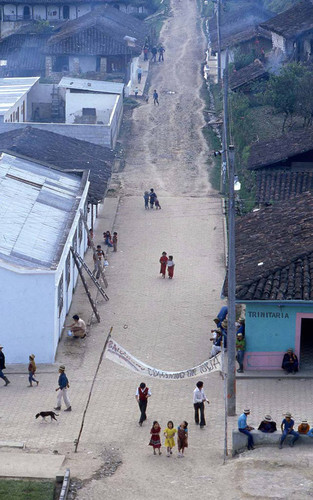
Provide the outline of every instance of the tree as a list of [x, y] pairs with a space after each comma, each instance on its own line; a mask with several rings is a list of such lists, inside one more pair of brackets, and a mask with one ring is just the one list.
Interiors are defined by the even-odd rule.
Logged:
[[297, 87], [296, 106], [296, 112], [304, 118], [304, 126], [308, 126], [312, 125], [313, 115], [313, 84], [312, 86], [313, 78], [313, 73], [307, 70], [300, 80]]
[[288, 127], [291, 127], [293, 123], [293, 118], [297, 108], [297, 91], [299, 83], [306, 71], [299, 63], [292, 63], [284, 66], [281, 70], [280, 74], [271, 76], [268, 85], [268, 89], [265, 96], [268, 101], [275, 109], [279, 113], [285, 114], [282, 129], [284, 133], [286, 123], [289, 118], [290, 123]]

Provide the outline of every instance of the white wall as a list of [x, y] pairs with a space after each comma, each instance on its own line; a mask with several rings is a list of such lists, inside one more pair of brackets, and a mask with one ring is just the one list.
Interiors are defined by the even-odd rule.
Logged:
[[19, 274], [0, 267], [0, 311], [3, 327], [1, 331], [0, 338], [3, 345], [7, 363], [28, 363], [28, 356], [32, 353], [36, 354], [36, 363], [52, 363], [54, 359], [53, 341], [54, 337], [54, 274]]
[[65, 108], [66, 118], [66, 123], [71, 124], [75, 123], [75, 117], [82, 117], [82, 108], [95, 108], [96, 110], [97, 122], [101, 121], [104, 124], [109, 124], [111, 113], [116, 101], [117, 96], [114, 94], [86, 93], [72, 93], [67, 89], [66, 96], [66, 104]]
[[34, 18], [40, 20], [46, 20], [46, 7], [43, 5], [35, 5], [34, 8], [33, 13], [34, 11]]
[[278, 49], [284, 52], [286, 51], [285, 40], [282, 36], [272, 32], [271, 35], [272, 35], [272, 39], [273, 49]]

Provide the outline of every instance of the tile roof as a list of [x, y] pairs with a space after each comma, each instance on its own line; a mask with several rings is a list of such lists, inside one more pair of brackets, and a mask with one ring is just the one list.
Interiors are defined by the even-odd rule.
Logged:
[[268, 71], [267, 71], [262, 63], [258, 58], [254, 62], [232, 73], [230, 80], [229, 86], [231, 90], [235, 90], [262, 77], [266, 77], [268, 75]]
[[[252, 300], [313, 300], [313, 193], [303, 193], [302, 195], [277, 203], [272, 206], [262, 208], [236, 220], [236, 298], [241, 301]], [[227, 280], [224, 291], [227, 295]]]
[[[265, 39], [269, 40], [271, 39], [270, 35], [263, 30], [258, 29], [256, 25], [253, 25], [243, 30], [237, 31], [230, 33], [221, 36], [221, 50], [225, 50], [228, 46], [232, 48], [242, 43], [250, 41], [257, 38], [260, 39]], [[217, 36], [211, 43], [212, 50], [217, 51], [218, 47]]]
[[313, 28], [313, 5], [311, 0], [301, 0], [301, 1], [289, 9], [266, 21], [261, 24], [263, 28], [281, 35], [285, 38], [292, 38]]
[[107, 187], [111, 174], [114, 157], [114, 153], [107, 148], [57, 134], [28, 126], [0, 134], [0, 151], [4, 150], [31, 158], [43, 162], [48, 163], [64, 170], [90, 170], [90, 177], [89, 175], [90, 186], [88, 196], [89, 201], [96, 203], [104, 198]]
[[293, 131], [272, 139], [252, 144], [250, 148], [249, 156], [247, 165], [249, 170], [253, 170], [278, 163], [288, 159], [290, 157], [307, 152], [313, 149], [313, 127]]
[[298, 171], [279, 168], [271, 169], [259, 169], [256, 173], [256, 199], [257, 203], [264, 204], [272, 203], [276, 201], [280, 201], [287, 200], [301, 193], [309, 191], [313, 192], [313, 166], [311, 171], [303, 171], [300, 166]]
[[[136, 55], [140, 54], [143, 45], [147, 30], [146, 26], [143, 22], [128, 14], [123, 13], [114, 8], [108, 6], [104, 6], [74, 20], [67, 21], [57, 34], [51, 37], [47, 43], [46, 52], [51, 55], [64, 54], [109, 55], [120, 55], [126, 53]], [[136, 39], [133, 47], [128, 46], [124, 38], [126, 36]]]
[[[235, 44], [241, 41], [241, 36], [244, 40], [247, 36], [249, 38], [259, 24], [260, 23], [267, 20], [272, 14], [258, 6], [255, 5], [255, 0], [252, 0], [250, 8], [245, 7], [239, 7], [236, 11], [224, 12], [222, 10], [221, 21], [221, 41], [224, 48], [229, 44]], [[211, 43], [215, 48], [217, 45], [217, 34], [216, 15], [209, 20], [209, 30]]]
[[71, 227], [88, 180], [88, 174], [68, 173], [42, 165], [31, 160], [3, 154], [0, 160], [0, 186], [1, 190], [0, 209], [0, 266], [8, 265], [20, 268], [52, 270], [56, 269]]
[[[93, 5], [95, 4], [99, 4], [103, 5], [103, 3], [109, 4], [113, 4], [118, 2], [115, 0], [92, 0], [89, 2], [86, 0], [30, 0], [9, 0], [10, 5], [11, 4], [18, 4], [20, 5], [24, 3], [26, 5], [30, 5], [28, 4], [35, 5], [33, 4], [40, 5], [57, 5], [62, 4], [60, 5], [69, 4], [81, 4], [81, 3]], [[8, 0], [0, 0], [0, 5], [6, 5], [8, 4]]]

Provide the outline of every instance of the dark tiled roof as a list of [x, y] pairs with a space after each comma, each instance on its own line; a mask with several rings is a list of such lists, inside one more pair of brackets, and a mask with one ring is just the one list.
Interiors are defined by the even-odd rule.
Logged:
[[256, 200], [259, 203], [271, 203], [277, 201], [287, 200], [301, 193], [309, 191], [313, 192], [313, 167], [311, 171], [297, 171], [278, 168], [279, 169], [261, 169], [256, 172], [256, 187], [257, 185]]
[[0, 134], [0, 151], [6, 150], [18, 154], [43, 162], [48, 163], [64, 170], [90, 170], [90, 176], [89, 201], [96, 203], [103, 199], [111, 173], [114, 156], [113, 152], [107, 148], [61, 135], [28, 126], [12, 131], [6, 133]]
[[[74, 20], [66, 22], [59, 32], [50, 38], [48, 42], [46, 52], [51, 55], [58, 54], [75, 54], [98, 55], [118, 55], [123, 54], [127, 51], [128, 54], [139, 55], [145, 39], [147, 29], [145, 24], [141, 21], [130, 15], [121, 12], [114, 8], [106, 6], [94, 10], [87, 14]], [[125, 35], [136, 39], [135, 47], [128, 47], [124, 39]]]
[[[228, 45], [223, 41], [228, 39], [228, 44], [234, 44], [235, 40], [240, 39], [240, 34], [243, 33], [243, 37], [249, 37], [259, 24], [260, 23], [268, 19], [272, 14], [255, 5], [255, 0], [252, 1], [250, 8], [244, 7], [240, 8], [235, 11], [225, 12], [222, 11], [221, 20], [221, 38], [222, 44], [225, 48]], [[209, 30], [211, 43], [215, 48], [217, 45], [217, 34], [216, 15], [209, 20]]]
[[[256, 38], [261, 39], [265, 39], [270, 40], [270, 36], [262, 30], [258, 30], [256, 26], [254, 25], [246, 29], [226, 35], [221, 37], [221, 49], [224, 50], [228, 47], [235, 47], [241, 43], [248, 42]], [[217, 38], [211, 43], [212, 50], [215, 51], [218, 49]]]
[[9, 71], [16, 71], [21, 72], [24, 70], [29, 70], [38, 71], [39, 74], [44, 71], [45, 65], [45, 57], [41, 52], [41, 51], [50, 35], [28, 35], [21, 35], [13, 34], [3, 39], [0, 43], [0, 59], [8, 60], [6, 68]]
[[289, 9], [261, 24], [263, 28], [281, 35], [285, 38], [292, 38], [313, 28], [313, 5], [311, 0], [301, 0], [301, 1]]
[[101, 4], [106, 3], [111, 4], [118, 3], [118, 0], [91, 0], [90, 2], [87, 0], [31, 0], [9, 0], [9, 2], [6, 0], [0, 0], [0, 5], [7, 5], [8, 3], [13, 4], [18, 4], [20, 5], [24, 3], [26, 5], [30, 5], [28, 4], [35, 5], [57, 5], [62, 4], [60, 5], [69, 4], [81, 4], [81, 3], [93, 5], [96, 4]]
[[231, 90], [235, 90], [243, 86], [256, 80], [261, 77], [265, 77], [269, 74], [260, 60], [256, 59], [254, 62], [239, 70], [233, 73], [230, 78], [230, 83], [229, 85]]
[[313, 128], [307, 128], [290, 132], [276, 138], [252, 144], [250, 147], [250, 151], [247, 168], [254, 170], [286, 160], [290, 157], [307, 152], [313, 149]]
[[313, 300], [313, 193], [305, 193], [301, 195], [269, 207], [262, 208], [236, 220], [236, 296], [238, 300]]

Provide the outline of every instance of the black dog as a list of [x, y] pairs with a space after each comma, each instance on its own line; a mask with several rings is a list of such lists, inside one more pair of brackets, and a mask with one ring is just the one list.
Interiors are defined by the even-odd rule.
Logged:
[[52, 422], [52, 420], [53, 420], [57, 421], [56, 416], [60, 416], [59, 415], [52, 411], [43, 411], [39, 413], [38, 413], [35, 418], [37, 419], [40, 415], [45, 421], [45, 418], [50, 416]]

